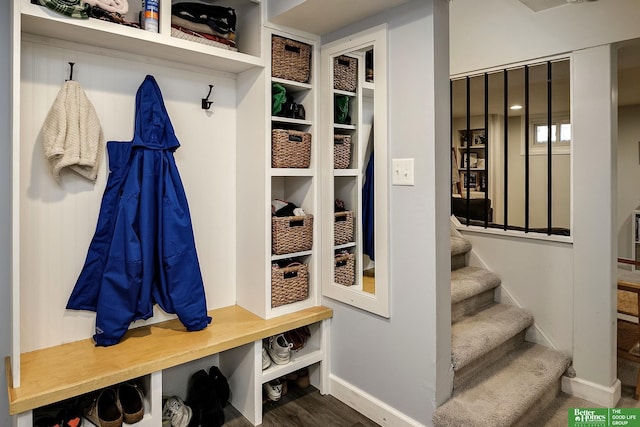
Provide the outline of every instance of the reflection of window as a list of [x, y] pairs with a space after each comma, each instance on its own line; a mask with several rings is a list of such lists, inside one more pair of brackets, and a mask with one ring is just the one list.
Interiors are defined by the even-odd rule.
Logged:
[[[572, 137], [572, 130], [570, 120], [566, 118], [555, 119], [551, 127], [552, 154], [569, 154]], [[530, 154], [534, 155], [547, 153], [548, 132], [548, 124], [546, 118], [530, 118], [530, 141], [529, 146]]]

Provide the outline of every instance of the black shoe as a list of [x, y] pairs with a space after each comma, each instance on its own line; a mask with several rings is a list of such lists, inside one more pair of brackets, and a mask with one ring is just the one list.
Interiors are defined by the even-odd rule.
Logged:
[[212, 366], [209, 371], [209, 378], [216, 393], [219, 399], [220, 404], [222, 408], [226, 407], [230, 397], [230, 390], [228, 382], [226, 377], [225, 377], [217, 366]]
[[192, 408], [193, 414], [189, 427], [221, 427], [224, 423], [225, 419], [220, 397], [218, 395], [210, 377], [205, 370], [200, 370], [193, 374], [189, 382], [187, 394], [187, 405]]

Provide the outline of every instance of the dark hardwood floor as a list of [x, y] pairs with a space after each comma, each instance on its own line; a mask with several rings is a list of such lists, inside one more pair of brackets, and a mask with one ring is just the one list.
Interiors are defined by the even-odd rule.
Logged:
[[[263, 404], [263, 421], [262, 426], [269, 427], [283, 427], [287, 426], [304, 427], [377, 427], [378, 425], [366, 417], [330, 395], [321, 395], [318, 390], [311, 386], [303, 389], [292, 384], [288, 388], [288, 393], [277, 402], [268, 401]], [[252, 427], [251, 423], [246, 419], [233, 407], [228, 404], [225, 410], [225, 426], [234, 427]]]

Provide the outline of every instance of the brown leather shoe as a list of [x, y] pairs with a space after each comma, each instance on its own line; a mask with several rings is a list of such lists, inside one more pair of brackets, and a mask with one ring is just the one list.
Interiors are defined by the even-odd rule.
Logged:
[[102, 389], [86, 409], [84, 414], [87, 419], [98, 427], [121, 427], [123, 423], [123, 416], [122, 409], [117, 399], [116, 392], [112, 388]]
[[144, 409], [143, 394], [142, 390], [133, 384], [123, 383], [117, 387], [117, 398], [122, 408], [124, 423], [131, 424], [141, 421], [144, 415]]

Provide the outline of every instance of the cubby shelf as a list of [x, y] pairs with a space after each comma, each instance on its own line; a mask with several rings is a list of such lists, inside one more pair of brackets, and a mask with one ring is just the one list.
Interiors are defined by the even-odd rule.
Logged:
[[276, 116], [272, 116], [271, 120], [275, 124], [279, 123], [291, 125], [312, 126], [312, 123], [310, 120], [306, 120]]
[[285, 87], [288, 91], [293, 92], [297, 92], [314, 89], [310, 83], [303, 83], [276, 77], [271, 78], [272, 83], [280, 84]]
[[264, 383], [281, 377], [285, 375], [318, 362], [322, 361], [322, 353], [318, 347], [308, 344], [297, 352], [292, 352], [290, 361], [286, 364], [282, 365], [271, 364], [270, 367], [264, 370], [261, 377], [261, 382]]
[[272, 255], [271, 259], [274, 261], [291, 258], [296, 258], [308, 256], [312, 255], [314, 253], [310, 250], [308, 251], [304, 251], [293, 253], [284, 254], [276, 255]]
[[[238, 9], [238, 52], [172, 37], [170, 12], [173, 0], [160, 0], [159, 33], [155, 33], [95, 19], [72, 19], [26, 0], [16, 0], [12, 10], [16, 36], [12, 42], [13, 129], [12, 222], [12, 293], [14, 308], [12, 315], [12, 354], [5, 359], [10, 414], [17, 415], [16, 427], [31, 426], [38, 408], [126, 381], [142, 379], [146, 404], [151, 410], [140, 424], [144, 427], [160, 425], [164, 376], [176, 371], [187, 375], [194, 367], [213, 360], [226, 368], [232, 390], [232, 403], [252, 424], [262, 423], [262, 383], [309, 365], [320, 366], [327, 356], [328, 321], [333, 311], [321, 305], [317, 251], [271, 256], [270, 221], [266, 203], [276, 196], [296, 199], [307, 212], [317, 214], [319, 193], [317, 155], [312, 154], [309, 169], [270, 169], [270, 139], [272, 125], [314, 132], [317, 118], [316, 83], [301, 83], [269, 77], [267, 38], [272, 37], [264, 22], [265, 5], [259, 0], [227, 0], [227, 5]], [[45, 284], [22, 273], [29, 270], [49, 271], [43, 266], [20, 255], [26, 240], [39, 244], [48, 239], [20, 224], [26, 210], [36, 222], [65, 203], [64, 199], [40, 206], [37, 214], [24, 207], [27, 200], [25, 178], [33, 173], [25, 147], [34, 145], [40, 124], [30, 117], [35, 102], [30, 97], [29, 69], [60, 60], [72, 60], [76, 57], [95, 61], [79, 69], [94, 78], [81, 81], [91, 91], [112, 93], [104, 75], [130, 72], [128, 84], [150, 68], [188, 87], [218, 79], [224, 84], [216, 86], [220, 109], [207, 116], [200, 109], [200, 94], [194, 97], [200, 117], [177, 118], [173, 123], [202, 130], [203, 141], [213, 133], [233, 147], [229, 181], [214, 179], [190, 191], [191, 200], [214, 199], [211, 185], [235, 191], [235, 217], [226, 222], [236, 228], [229, 233], [237, 253], [224, 257], [242, 267], [232, 269], [231, 279], [218, 275], [205, 283], [207, 293], [221, 293], [226, 302], [216, 301], [209, 313], [214, 320], [206, 330], [188, 333], [177, 318], [130, 329], [117, 346], [95, 347], [86, 330], [69, 321], [69, 329], [51, 335], [57, 324], [42, 311], [43, 321], [34, 320], [27, 328], [25, 309], [31, 302], [26, 291], [38, 293]], [[290, 257], [304, 258], [309, 265], [310, 286], [307, 300], [271, 308], [271, 261]], [[308, 347], [293, 355], [290, 364], [260, 372], [260, 348], [262, 339], [309, 324], [312, 334]], [[306, 120], [271, 117], [271, 83], [282, 83], [306, 109]], [[212, 157], [212, 145], [192, 145], [181, 161]], [[328, 371], [312, 368], [311, 383], [325, 393]], [[194, 124], [204, 118], [230, 118], [209, 133]], [[38, 80], [49, 96], [57, 90], [56, 83]], [[166, 91], [166, 104], [182, 102], [182, 98]], [[64, 305], [50, 304], [59, 318], [64, 317]], [[208, 233], [195, 230], [202, 245], [207, 247]], [[202, 256], [200, 262], [204, 271], [213, 257]], [[202, 202], [198, 215], [208, 214], [209, 205]], [[213, 244], [228, 253], [227, 240]], [[122, 91], [123, 105], [135, 95]], [[317, 55], [320, 37], [310, 41]], [[66, 272], [76, 267], [60, 262], [60, 268]], [[50, 45], [57, 54], [50, 57], [44, 52]], [[315, 226], [313, 236], [317, 239], [319, 226]], [[85, 245], [74, 240], [70, 245]], [[39, 342], [46, 336], [51, 342]]]
[[[177, 319], [129, 330], [119, 345], [108, 347], [96, 347], [90, 339], [65, 344], [22, 354], [22, 386], [14, 389], [9, 358], [5, 359], [6, 374], [9, 387], [9, 414], [16, 414], [149, 374], [248, 344], [292, 329], [322, 321], [332, 316], [332, 310], [321, 306], [313, 307], [265, 320], [238, 306], [230, 306], [208, 312], [213, 319], [211, 325], [202, 331], [186, 332], [183, 325]], [[290, 366], [295, 368], [318, 362], [322, 357], [318, 349], [308, 348]], [[308, 360], [303, 358], [303, 354], [309, 354]]]
[[345, 177], [349, 176], [354, 177], [358, 176], [358, 170], [356, 169], [334, 169], [333, 174], [337, 177], [343, 176]]
[[93, 49], [100, 48], [115, 50], [122, 54], [161, 59], [232, 73], [239, 73], [255, 67], [265, 67], [261, 56], [232, 51], [172, 37], [167, 33], [155, 33], [95, 19], [77, 19], [64, 16], [41, 6], [31, 4], [28, 0], [20, 0], [22, 32], [75, 43], [88, 43]]

